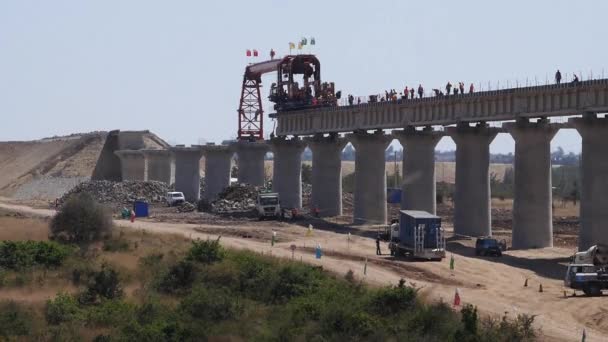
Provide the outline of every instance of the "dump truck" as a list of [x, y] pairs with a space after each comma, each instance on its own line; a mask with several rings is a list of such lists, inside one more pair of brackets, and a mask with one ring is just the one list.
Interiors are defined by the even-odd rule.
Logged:
[[401, 210], [398, 222], [391, 224], [390, 229], [390, 237], [389, 248], [392, 256], [407, 256], [414, 259], [422, 259], [438, 261], [445, 257], [445, 237], [443, 228], [441, 226], [441, 218], [437, 216], [424, 211], [406, 210]]
[[602, 294], [602, 290], [608, 289], [608, 245], [597, 244], [582, 252], [577, 252], [571, 257], [571, 261], [567, 268], [564, 284], [567, 287], [578, 290], [582, 290], [587, 296], [598, 296]]
[[279, 194], [270, 192], [260, 192], [257, 196], [255, 209], [260, 220], [267, 218], [273, 218], [277, 219], [281, 217], [282, 212], [280, 203]]

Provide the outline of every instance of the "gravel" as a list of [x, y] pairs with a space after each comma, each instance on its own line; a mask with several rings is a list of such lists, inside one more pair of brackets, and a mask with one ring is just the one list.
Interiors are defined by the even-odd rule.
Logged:
[[155, 181], [131, 181], [117, 182], [102, 180], [98, 181], [88, 181], [80, 184], [67, 193], [61, 198], [61, 202], [65, 201], [70, 195], [80, 193], [90, 193], [99, 203], [124, 204], [131, 204], [137, 200], [143, 200], [149, 203], [161, 203], [165, 202], [165, 197], [169, 188], [166, 183]]
[[53, 200], [57, 198], [60, 198], [65, 194], [80, 184], [89, 180], [89, 177], [40, 177], [32, 180], [20, 186], [15, 192], [12, 197], [19, 200]]

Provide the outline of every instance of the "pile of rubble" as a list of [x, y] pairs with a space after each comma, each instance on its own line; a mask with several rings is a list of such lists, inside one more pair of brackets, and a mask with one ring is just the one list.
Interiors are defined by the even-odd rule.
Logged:
[[261, 189], [258, 187], [246, 184], [236, 184], [228, 187], [218, 195], [218, 199], [217, 199], [211, 203], [212, 211], [219, 213], [248, 211], [254, 209], [257, 195]]
[[179, 206], [177, 207], [177, 211], [181, 213], [192, 212], [196, 210], [198, 208], [193, 204], [188, 202], [184, 202]]
[[131, 181], [117, 182], [103, 180], [89, 181], [81, 183], [73, 188], [60, 199], [61, 204], [70, 196], [74, 194], [85, 193], [89, 194], [100, 203], [125, 204], [131, 204], [137, 200], [143, 200], [149, 203], [160, 203], [165, 201], [166, 194], [169, 188], [166, 183], [155, 181]]

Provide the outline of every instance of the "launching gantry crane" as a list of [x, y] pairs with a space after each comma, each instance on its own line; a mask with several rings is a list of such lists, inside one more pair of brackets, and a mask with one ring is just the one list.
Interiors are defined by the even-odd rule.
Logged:
[[[274, 108], [277, 112], [291, 111], [315, 107], [336, 106], [341, 92], [336, 94], [334, 90], [334, 83], [321, 83], [320, 72], [320, 61], [313, 55], [289, 55], [281, 59], [273, 59], [268, 61], [252, 64], [246, 67], [243, 79], [242, 90], [238, 114], [238, 140], [263, 140], [263, 112], [261, 94], [261, 78], [263, 74], [277, 71], [277, 82], [271, 84], [269, 100], [275, 103]], [[301, 85], [293, 77], [298, 75], [302, 75]]]

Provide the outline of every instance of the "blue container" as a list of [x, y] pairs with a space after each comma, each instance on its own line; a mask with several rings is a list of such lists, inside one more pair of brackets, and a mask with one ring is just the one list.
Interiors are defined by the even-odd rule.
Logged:
[[387, 188], [387, 203], [401, 203], [402, 189], [398, 188]]
[[149, 206], [147, 202], [143, 201], [135, 201], [134, 204], [134, 210], [136, 217], [148, 217], [149, 213]]

